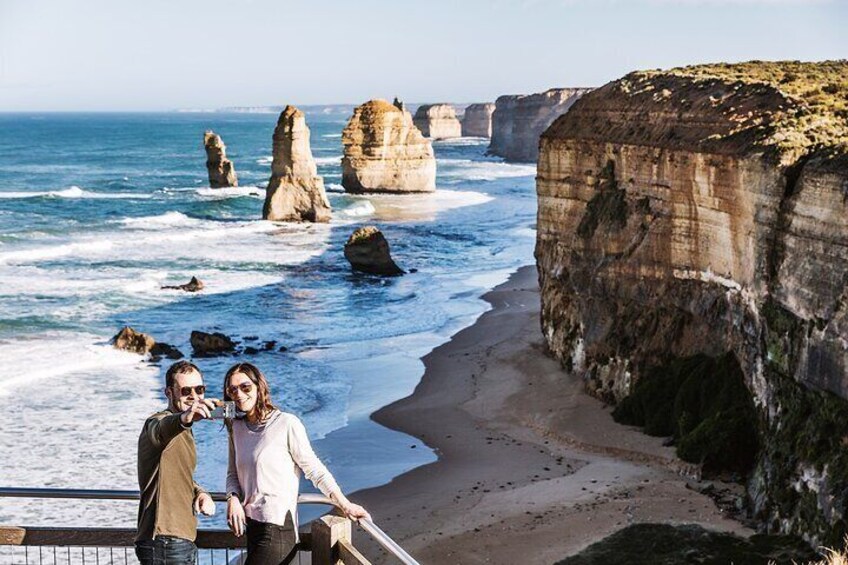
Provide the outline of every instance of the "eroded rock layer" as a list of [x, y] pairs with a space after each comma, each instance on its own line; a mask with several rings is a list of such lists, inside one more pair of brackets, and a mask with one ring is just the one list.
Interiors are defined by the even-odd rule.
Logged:
[[490, 138], [492, 134], [492, 115], [495, 109], [495, 103], [480, 103], [476, 104], [472, 104], [466, 107], [462, 121], [462, 135], [469, 137], [485, 137]]
[[285, 107], [278, 120], [273, 137], [273, 151], [272, 174], [268, 184], [262, 218], [274, 221], [296, 221], [329, 222], [331, 214], [331, 208], [325, 192], [323, 180], [317, 173], [317, 168], [311, 152], [310, 143], [310, 131], [306, 123], [303, 112], [291, 105]]
[[372, 100], [356, 108], [342, 135], [344, 151], [342, 162], [342, 184], [346, 191], [355, 193], [370, 192], [405, 193], [435, 191], [436, 164], [431, 142], [425, 138], [413, 123], [411, 114], [384, 100]]
[[[701, 356], [722, 360], [731, 354], [759, 415], [760, 446], [747, 480], [752, 511], [770, 531], [798, 533], [815, 542], [838, 543], [848, 529], [848, 454], [848, 323], [845, 312], [848, 275], [848, 131], [848, 64], [760, 63], [706, 66], [632, 74], [585, 95], [541, 136], [537, 183], [539, 204], [536, 255], [542, 294], [542, 328], [551, 350], [566, 367], [584, 376], [588, 391], [615, 403], [629, 396], [644, 376]], [[713, 434], [730, 415], [719, 412], [708, 425]]]
[[433, 104], [431, 105], [423, 105], [418, 108], [413, 119], [413, 123], [421, 132], [426, 137], [433, 139], [443, 139], [456, 138], [462, 136], [462, 128], [461, 123], [457, 117], [456, 112], [453, 106], [449, 104]]
[[562, 88], [529, 95], [510, 95], [500, 96], [496, 101], [492, 119], [491, 140], [488, 153], [503, 157], [508, 161], [531, 162], [537, 160], [540, 135], [560, 116], [566, 112], [581, 96], [591, 90], [584, 88]]
[[210, 185], [210, 187], [215, 188], [233, 187], [238, 186], [238, 179], [232, 162], [226, 156], [226, 147], [221, 137], [212, 131], [207, 131], [204, 135], [204, 145], [207, 156], [207, 168]]

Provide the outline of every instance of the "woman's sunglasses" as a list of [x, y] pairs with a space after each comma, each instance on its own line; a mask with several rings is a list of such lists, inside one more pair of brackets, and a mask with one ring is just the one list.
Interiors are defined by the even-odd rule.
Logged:
[[232, 385], [227, 387], [227, 392], [231, 397], [235, 395], [239, 390], [246, 394], [250, 393], [253, 389], [253, 383], [249, 382], [243, 382], [236, 386]]
[[179, 389], [181, 396], [189, 396], [193, 390], [196, 395], [204, 395], [206, 391], [206, 385], [198, 385], [193, 387], [189, 386], [184, 386]]

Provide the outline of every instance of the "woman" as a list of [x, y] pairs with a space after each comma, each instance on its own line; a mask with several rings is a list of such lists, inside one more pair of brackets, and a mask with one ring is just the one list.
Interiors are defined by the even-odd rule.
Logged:
[[227, 421], [229, 433], [229, 458], [227, 480], [227, 519], [230, 528], [237, 537], [247, 533], [247, 565], [277, 565], [290, 563], [296, 554], [297, 532], [297, 504], [299, 481], [298, 469], [351, 519], [371, 518], [364, 508], [349, 501], [343, 494], [330, 473], [313, 452], [303, 425], [296, 416], [279, 410], [271, 403], [269, 386], [262, 372], [251, 363], [240, 363], [230, 368], [224, 379], [224, 400], [234, 400], [238, 410], [245, 413], [245, 418]]

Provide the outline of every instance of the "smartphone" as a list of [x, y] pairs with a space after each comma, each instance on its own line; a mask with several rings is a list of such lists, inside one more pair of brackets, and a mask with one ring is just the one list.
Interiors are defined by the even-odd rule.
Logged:
[[235, 402], [231, 401], [225, 401], [218, 404], [211, 412], [211, 419], [231, 419], [236, 417], [236, 411]]

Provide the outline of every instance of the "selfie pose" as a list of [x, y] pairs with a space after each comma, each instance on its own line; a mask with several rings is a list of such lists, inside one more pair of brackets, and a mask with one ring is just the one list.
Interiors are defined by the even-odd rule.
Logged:
[[192, 480], [196, 464], [196, 448], [191, 425], [196, 421], [209, 418], [216, 402], [205, 398], [205, 389], [201, 373], [195, 365], [184, 360], [171, 365], [166, 374], [165, 394], [168, 400], [168, 408], [153, 415], [146, 420], [138, 441], [138, 478], [141, 495], [138, 517], [138, 532], [136, 538], [136, 553], [141, 565], [186, 565], [195, 563], [197, 550], [194, 541], [196, 537], [196, 514], [214, 515], [215, 505], [210, 495]]
[[251, 363], [241, 363], [230, 368], [224, 379], [224, 399], [235, 401], [237, 410], [245, 413], [244, 418], [227, 420], [229, 435], [229, 458], [227, 480], [227, 518], [229, 526], [236, 536], [247, 534], [247, 565], [277, 565], [290, 563], [296, 554], [297, 534], [297, 502], [299, 486], [299, 470], [351, 519], [371, 518], [365, 509], [351, 502], [344, 496], [333, 477], [313, 451], [302, 423], [295, 415], [280, 411], [272, 404], [269, 387], [263, 373]]

